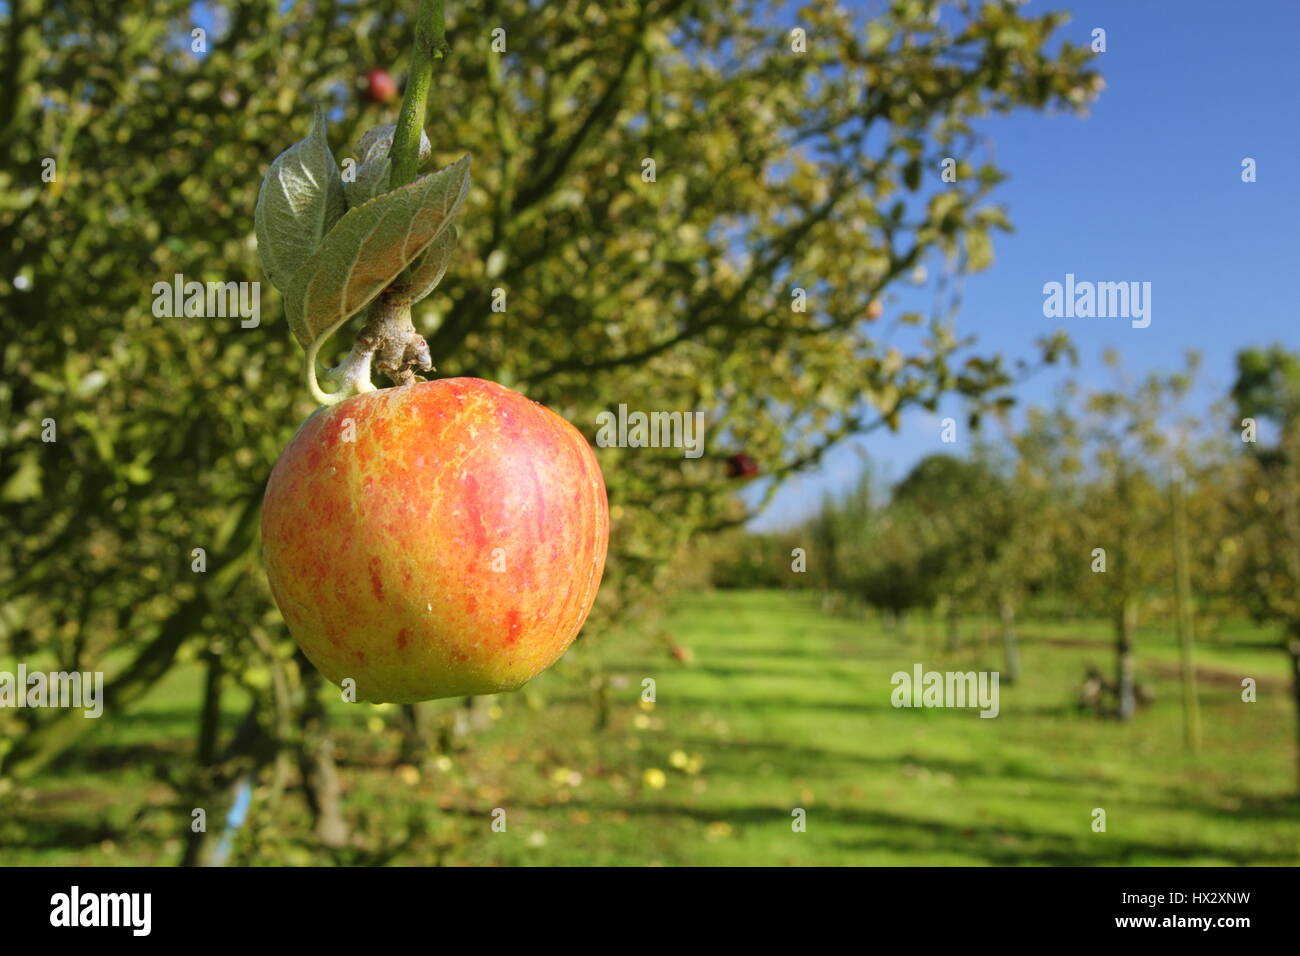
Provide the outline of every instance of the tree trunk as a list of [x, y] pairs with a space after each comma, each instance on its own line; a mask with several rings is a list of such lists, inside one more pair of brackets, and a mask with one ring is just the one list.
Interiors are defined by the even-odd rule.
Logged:
[[402, 738], [398, 763], [413, 764], [427, 769], [431, 764], [435, 748], [434, 741], [434, 730], [435, 716], [428, 701], [401, 705], [402, 721]]
[[1286, 643], [1286, 647], [1289, 657], [1291, 669], [1293, 699], [1296, 707], [1297, 725], [1297, 763], [1296, 767], [1298, 792], [1300, 792], [1300, 621], [1293, 625], [1292, 634]]
[[1194, 633], [1191, 600], [1190, 565], [1186, 521], [1186, 509], [1182, 485], [1183, 479], [1181, 468], [1174, 476], [1171, 486], [1176, 587], [1176, 624], [1179, 642], [1184, 712], [1185, 742], [1190, 752], [1197, 753], [1200, 747], [1200, 725], [1193, 648]]
[[1005, 661], [1005, 674], [1002, 680], [1007, 684], [1013, 684], [1018, 680], [1020, 671], [1017, 634], [1015, 628], [1015, 612], [1013, 604], [1009, 599], [1004, 597], [999, 604], [1002, 637]]
[[251, 783], [250, 773], [240, 773], [232, 780], [224, 782], [202, 800], [206, 817], [205, 830], [196, 832], [192, 829], [193, 819], [181, 862], [181, 866], [192, 867], [220, 866], [228, 856], [232, 840], [248, 815], [246, 806], [235, 816], [230, 813], [240, 797], [240, 791]]
[[194, 819], [192, 815], [181, 866], [209, 865], [212, 861], [215, 842], [209, 838], [209, 832], [222, 824], [229, 804], [226, 800], [218, 801], [203, 783], [211, 781], [216, 772], [217, 753], [222, 691], [222, 667], [219, 655], [210, 649], [203, 654], [206, 661], [205, 683], [197, 736], [197, 761], [196, 785], [190, 790], [192, 807], [191, 812], [201, 806], [205, 814], [204, 831], [193, 830]]
[[301, 737], [299, 764], [306, 798], [314, 820], [314, 832], [324, 846], [335, 848], [347, 845], [349, 832], [342, 811], [341, 790], [336, 765], [333, 758], [333, 742], [328, 730], [326, 710], [318, 695], [321, 682], [320, 673], [305, 658], [300, 661], [304, 697], [299, 718]]
[[197, 738], [197, 761], [201, 767], [209, 766], [215, 761], [220, 720], [223, 670], [219, 654], [209, 649], [204, 654], [206, 665], [205, 685]]
[[1116, 689], [1116, 716], [1122, 720], [1128, 720], [1134, 715], [1136, 708], [1135, 671], [1133, 647], [1136, 622], [1136, 605], [1130, 597], [1123, 597], [1116, 619], [1116, 650], [1117, 654]]
[[597, 679], [594, 695], [594, 729], [598, 732], [603, 731], [608, 728], [610, 720], [611, 710], [608, 676], [602, 671]]
[[[259, 701], [253, 700], [234, 738], [219, 759], [211, 765], [201, 768], [190, 791], [194, 809], [203, 808], [205, 816], [205, 829], [196, 833], [191, 826], [182, 860], [183, 866], [208, 866], [222, 863], [235, 833], [247, 818], [249, 795], [261, 769], [272, 761], [279, 749], [278, 742], [265, 732], [258, 717]], [[240, 799], [241, 791], [246, 791], [241, 809], [232, 815], [231, 810]]]

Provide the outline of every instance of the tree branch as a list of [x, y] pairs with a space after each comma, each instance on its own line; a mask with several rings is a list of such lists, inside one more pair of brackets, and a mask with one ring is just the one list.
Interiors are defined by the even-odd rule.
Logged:
[[427, 100], [432, 81], [435, 60], [442, 60], [451, 51], [445, 33], [444, 0], [419, 0], [411, 67], [401, 110], [390, 153], [392, 164], [389, 188], [395, 189], [411, 182], [415, 177], [419, 159], [419, 147], [427, 110]]

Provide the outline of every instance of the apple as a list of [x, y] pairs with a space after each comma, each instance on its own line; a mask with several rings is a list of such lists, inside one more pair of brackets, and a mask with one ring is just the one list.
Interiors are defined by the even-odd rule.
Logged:
[[387, 103], [391, 101], [397, 96], [398, 92], [396, 83], [388, 72], [381, 68], [373, 68], [367, 72], [367, 85], [370, 98], [376, 103]]
[[731, 455], [726, 459], [728, 477], [737, 478], [748, 478], [757, 475], [759, 470], [757, 460], [747, 453], [741, 452]]
[[604, 481], [592, 447], [578, 430], [552, 411], [501, 385], [474, 378], [454, 378], [365, 392], [314, 412], [279, 457], [267, 484], [261, 524], [265, 564], [272, 593], [292, 635], [311, 662], [334, 684], [353, 678], [357, 700], [405, 703], [445, 697], [489, 694], [518, 688], [555, 662], [574, 640], [592, 607], [604, 569], [610, 525]]
[[865, 311], [866, 318], [870, 321], [876, 321], [883, 315], [884, 309], [883, 305], [879, 299], [873, 299], [868, 305]]

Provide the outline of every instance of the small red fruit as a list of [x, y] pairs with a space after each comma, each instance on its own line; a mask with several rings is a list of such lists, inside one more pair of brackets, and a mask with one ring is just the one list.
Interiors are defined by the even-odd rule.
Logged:
[[337, 685], [352, 677], [358, 700], [400, 702], [493, 693], [516, 689], [556, 661], [575, 638], [592, 607], [604, 569], [609, 529], [605, 486], [593, 449], [577, 429], [554, 412], [501, 385], [475, 378], [455, 378], [366, 392], [317, 411], [301, 427], [272, 470], [263, 505], [262, 532], [265, 563], [272, 593], [297, 644], [322, 673]]
[[381, 68], [372, 68], [367, 75], [368, 92], [371, 99], [378, 103], [387, 103], [391, 101], [397, 96], [398, 92], [396, 83], [388, 72]]
[[756, 476], [759, 471], [758, 462], [753, 457], [746, 453], [740, 452], [727, 457], [727, 476], [734, 478], [746, 478]]

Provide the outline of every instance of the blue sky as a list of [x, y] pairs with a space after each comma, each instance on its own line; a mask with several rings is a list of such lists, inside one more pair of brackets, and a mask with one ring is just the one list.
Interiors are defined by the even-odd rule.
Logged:
[[[1105, 348], [1116, 348], [1131, 372], [1178, 368], [1189, 347], [1203, 353], [1199, 398], [1206, 405], [1229, 390], [1237, 349], [1276, 342], [1300, 349], [1300, 55], [1300, 1], [1218, 3], [1209, 0], [1104, 0], [1082, 3], [1028, 3], [1029, 13], [1062, 8], [1073, 11], [1063, 35], [1085, 46], [1095, 26], [1106, 29], [1107, 50], [1095, 60], [1107, 86], [1086, 117], [1024, 113], [988, 119], [982, 126], [994, 143], [996, 162], [1011, 175], [994, 195], [1007, 209], [1016, 232], [997, 236], [993, 268], [968, 278], [957, 330], [978, 336], [977, 352], [1033, 358], [1034, 340], [1060, 326], [1068, 330], [1081, 355], [1074, 376], [1085, 384], [1110, 382], [1100, 358]], [[950, 401], [935, 416], [919, 412], [905, 416], [899, 433], [876, 432], [835, 449], [816, 471], [790, 481], [750, 527], [763, 530], [795, 523], [828, 492], [842, 490], [858, 474], [863, 450], [895, 480], [923, 455], [966, 447], [940, 443], [940, 418], [949, 414], [963, 422], [960, 402]], [[1144, 330], [1116, 318], [1044, 318], [1043, 284], [1063, 281], [1068, 272], [1079, 280], [1152, 282], [1152, 321]], [[1053, 368], [1016, 391], [1022, 404], [1047, 404], [1070, 373]], [[1240, 163], [1248, 156], [1257, 162], [1257, 182], [1242, 183]], [[903, 291], [897, 303], [910, 305], [919, 292]], [[932, 300], [929, 288], [915, 304], [924, 307]]]

